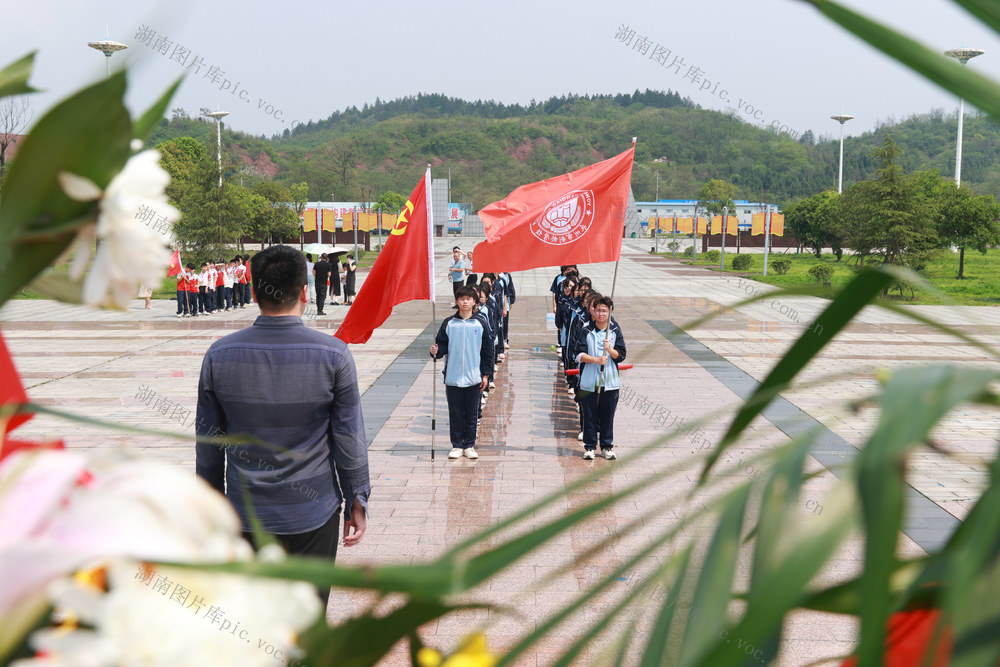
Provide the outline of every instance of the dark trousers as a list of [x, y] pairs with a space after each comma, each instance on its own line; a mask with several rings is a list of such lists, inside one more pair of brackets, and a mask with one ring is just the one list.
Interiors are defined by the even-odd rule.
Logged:
[[473, 286], [477, 285], [478, 279], [477, 274], [469, 274], [466, 280], [465, 284], [468, 286]]
[[[331, 561], [335, 561], [340, 534], [340, 512], [335, 510], [329, 520], [318, 529], [304, 533], [285, 535], [274, 535], [276, 540], [288, 554], [304, 555], [327, 559]], [[317, 589], [317, 593], [323, 601], [324, 610], [328, 602], [330, 594], [330, 588]], [[257, 549], [252, 533], [243, 532], [243, 538]]]
[[502, 339], [503, 337], [503, 343], [507, 341], [509, 337], [509, 310], [507, 315], [503, 315], [503, 323], [502, 330], [503, 334]]
[[176, 294], [177, 302], [177, 315], [187, 315], [188, 311], [187, 290], [177, 290]]
[[243, 302], [244, 306], [252, 302], [251, 289], [250, 283], [246, 283], [242, 285], [243, 293]]
[[198, 290], [198, 314], [206, 312], [206, 307], [205, 309], [207, 294], [207, 288], [203, 286], [199, 286]]
[[217, 286], [215, 292], [216, 296], [215, 309], [217, 310], [221, 310], [225, 307], [224, 302], [225, 302], [224, 293], [224, 287], [220, 286]]
[[224, 300], [226, 309], [230, 309], [232, 306], [232, 287], [224, 287]]
[[327, 291], [324, 285], [323, 289], [318, 289], [316, 294], [316, 298], [317, 314], [323, 314], [325, 302], [326, 302]]
[[216, 298], [215, 291], [210, 288], [206, 288], [206, 295], [205, 306], [206, 310], [210, 312], [214, 312], [215, 308]]
[[453, 295], [456, 302], [457, 302], [457, 292], [460, 287], [464, 286], [464, 282], [460, 280], [461, 281], [453, 281]]
[[456, 387], [446, 385], [446, 395], [449, 412], [450, 434], [451, 443], [453, 448], [470, 448], [475, 446], [477, 431], [477, 422], [482, 394], [479, 384], [468, 387]]
[[614, 389], [586, 393], [581, 397], [580, 402], [583, 418], [583, 441], [586, 449], [596, 449], [599, 435], [601, 450], [613, 449], [613, 437], [614, 417], [619, 397], [619, 389]]

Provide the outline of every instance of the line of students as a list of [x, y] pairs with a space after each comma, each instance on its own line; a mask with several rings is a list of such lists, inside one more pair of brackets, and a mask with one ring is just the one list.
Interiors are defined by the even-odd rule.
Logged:
[[580, 429], [578, 437], [584, 444], [583, 459], [592, 460], [596, 457], [598, 445], [604, 458], [612, 460], [617, 458], [614, 448], [614, 417], [617, 406], [620, 384], [618, 365], [625, 360], [627, 349], [621, 328], [611, 315], [614, 307], [611, 299], [595, 291], [589, 278], [580, 277], [575, 266], [562, 266], [550, 289], [557, 332], [557, 351], [560, 356], [560, 365], [565, 369], [579, 369], [578, 375], [566, 375], [567, 391], [577, 404], [580, 417]]
[[511, 275], [485, 273], [477, 285], [457, 285], [454, 290], [457, 312], [443, 321], [429, 352], [432, 358], [448, 357], [443, 371], [449, 415], [451, 449], [449, 459], [467, 458], [476, 460], [479, 456], [475, 448], [479, 420], [491, 389], [496, 388], [495, 375], [506, 356], [505, 352], [509, 345], [509, 310], [516, 300], [516, 293]]
[[200, 272], [195, 272], [194, 264], [189, 263], [177, 275], [177, 318], [213, 314], [217, 311], [228, 311], [235, 308], [243, 308], [251, 301], [250, 284], [249, 255], [238, 255], [227, 263], [220, 261], [214, 265], [208, 262], [202, 263]]

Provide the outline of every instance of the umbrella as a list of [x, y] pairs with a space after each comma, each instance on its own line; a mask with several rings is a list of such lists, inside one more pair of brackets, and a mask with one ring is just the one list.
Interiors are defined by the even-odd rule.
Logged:
[[337, 256], [343, 254], [352, 253], [353, 249], [349, 248], [345, 248], [340, 246], [333, 246], [325, 251], [329, 255]]
[[328, 253], [331, 251], [331, 247], [327, 245], [319, 243], [311, 243], [304, 246], [303, 252], [315, 255], [319, 255], [324, 253]]

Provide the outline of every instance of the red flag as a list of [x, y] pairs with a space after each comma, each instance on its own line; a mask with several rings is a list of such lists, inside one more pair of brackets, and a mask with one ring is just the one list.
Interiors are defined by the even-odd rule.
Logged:
[[634, 143], [632, 148], [615, 157], [567, 174], [519, 187], [503, 200], [489, 205], [479, 212], [487, 239], [474, 247], [475, 267], [478, 272], [516, 271], [540, 267], [613, 261], [619, 259], [634, 153]]
[[174, 276], [180, 273], [182, 268], [179, 249], [174, 251], [173, 255], [171, 257], [168, 269], [167, 276], [170, 277]]
[[366, 343], [373, 331], [387, 319], [395, 305], [410, 300], [435, 300], [433, 275], [434, 271], [431, 200], [430, 193], [430, 168], [414, 190], [397, 220], [384, 246], [335, 336], [347, 343]]
[[[16, 404], [27, 403], [28, 399], [17, 371], [1, 333], [0, 334], [0, 411], [5, 406]], [[33, 413], [21, 413], [11, 416], [5, 420], [0, 420], [0, 461], [17, 450], [44, 448], [63, 448], [62, 440], [51, 441], [42, 443], [20, 441], [9, 437], [10, 432], [33, 417]]]

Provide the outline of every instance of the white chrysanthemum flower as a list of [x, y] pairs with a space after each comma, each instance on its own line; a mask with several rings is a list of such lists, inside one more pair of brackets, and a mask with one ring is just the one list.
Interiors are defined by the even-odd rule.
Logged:
[[223, 562], [250, 559], [253, 550], [241, 537], [241, 522], [229, 502], [199, 478], [166, 463], [128, 459], [122, 452], [80, 453], [47, 450], [14, 453], [0, 464], [0, 572], [8, 573], [0, 587], [0, 637], [10, 619], [17, 616], [20, 609], [43, 596], [48, 585], [57, 578], [116, 556], [154, 561], [192, 562]]
[[125, 307], [134, 296], [140, 284], [155, 285], [161, 281], [170, 253], [166, 245], [170, 238], [173, 224], [181, 215], [168, 201], [164, 191], [171, 178], [160, 165], [158, 151], [146, 150], [131, 157], [121, 172], [114, 177], [103, 193], [91, 180], [66, 172], [59, 173], [59, 183], [70, 198], [80, 201], [100, 200], [97, 221], [80, 228], [76, 242], [76, 255], [71, 266], [70, 277], [75, 280], [82, 276], [90, 257], [90, 245], [96, 237], [99, 242], [94, 263], [84, 282], [83, 301], [94, 306], [109, 305]]
[[166, 567], [144, 572], [144, 566], [134, 561], [117, 561], [108, 570], [109, 591], [104, 595], [63, 580], [53, 587], [54, 602], [71, 609], [83, 621], [93, 626], [90, 630], [47, 629], [32, 634], [31, 646], [48, 654], [45, 658], [14, 663], [24, 667], [44, 665], [140, 665], [174, 667], [201, 665], [278, 666], [301, 654], [296, 644], [298, 636], [318, 618], [322, 606], [314, 587], [306, 583]]

